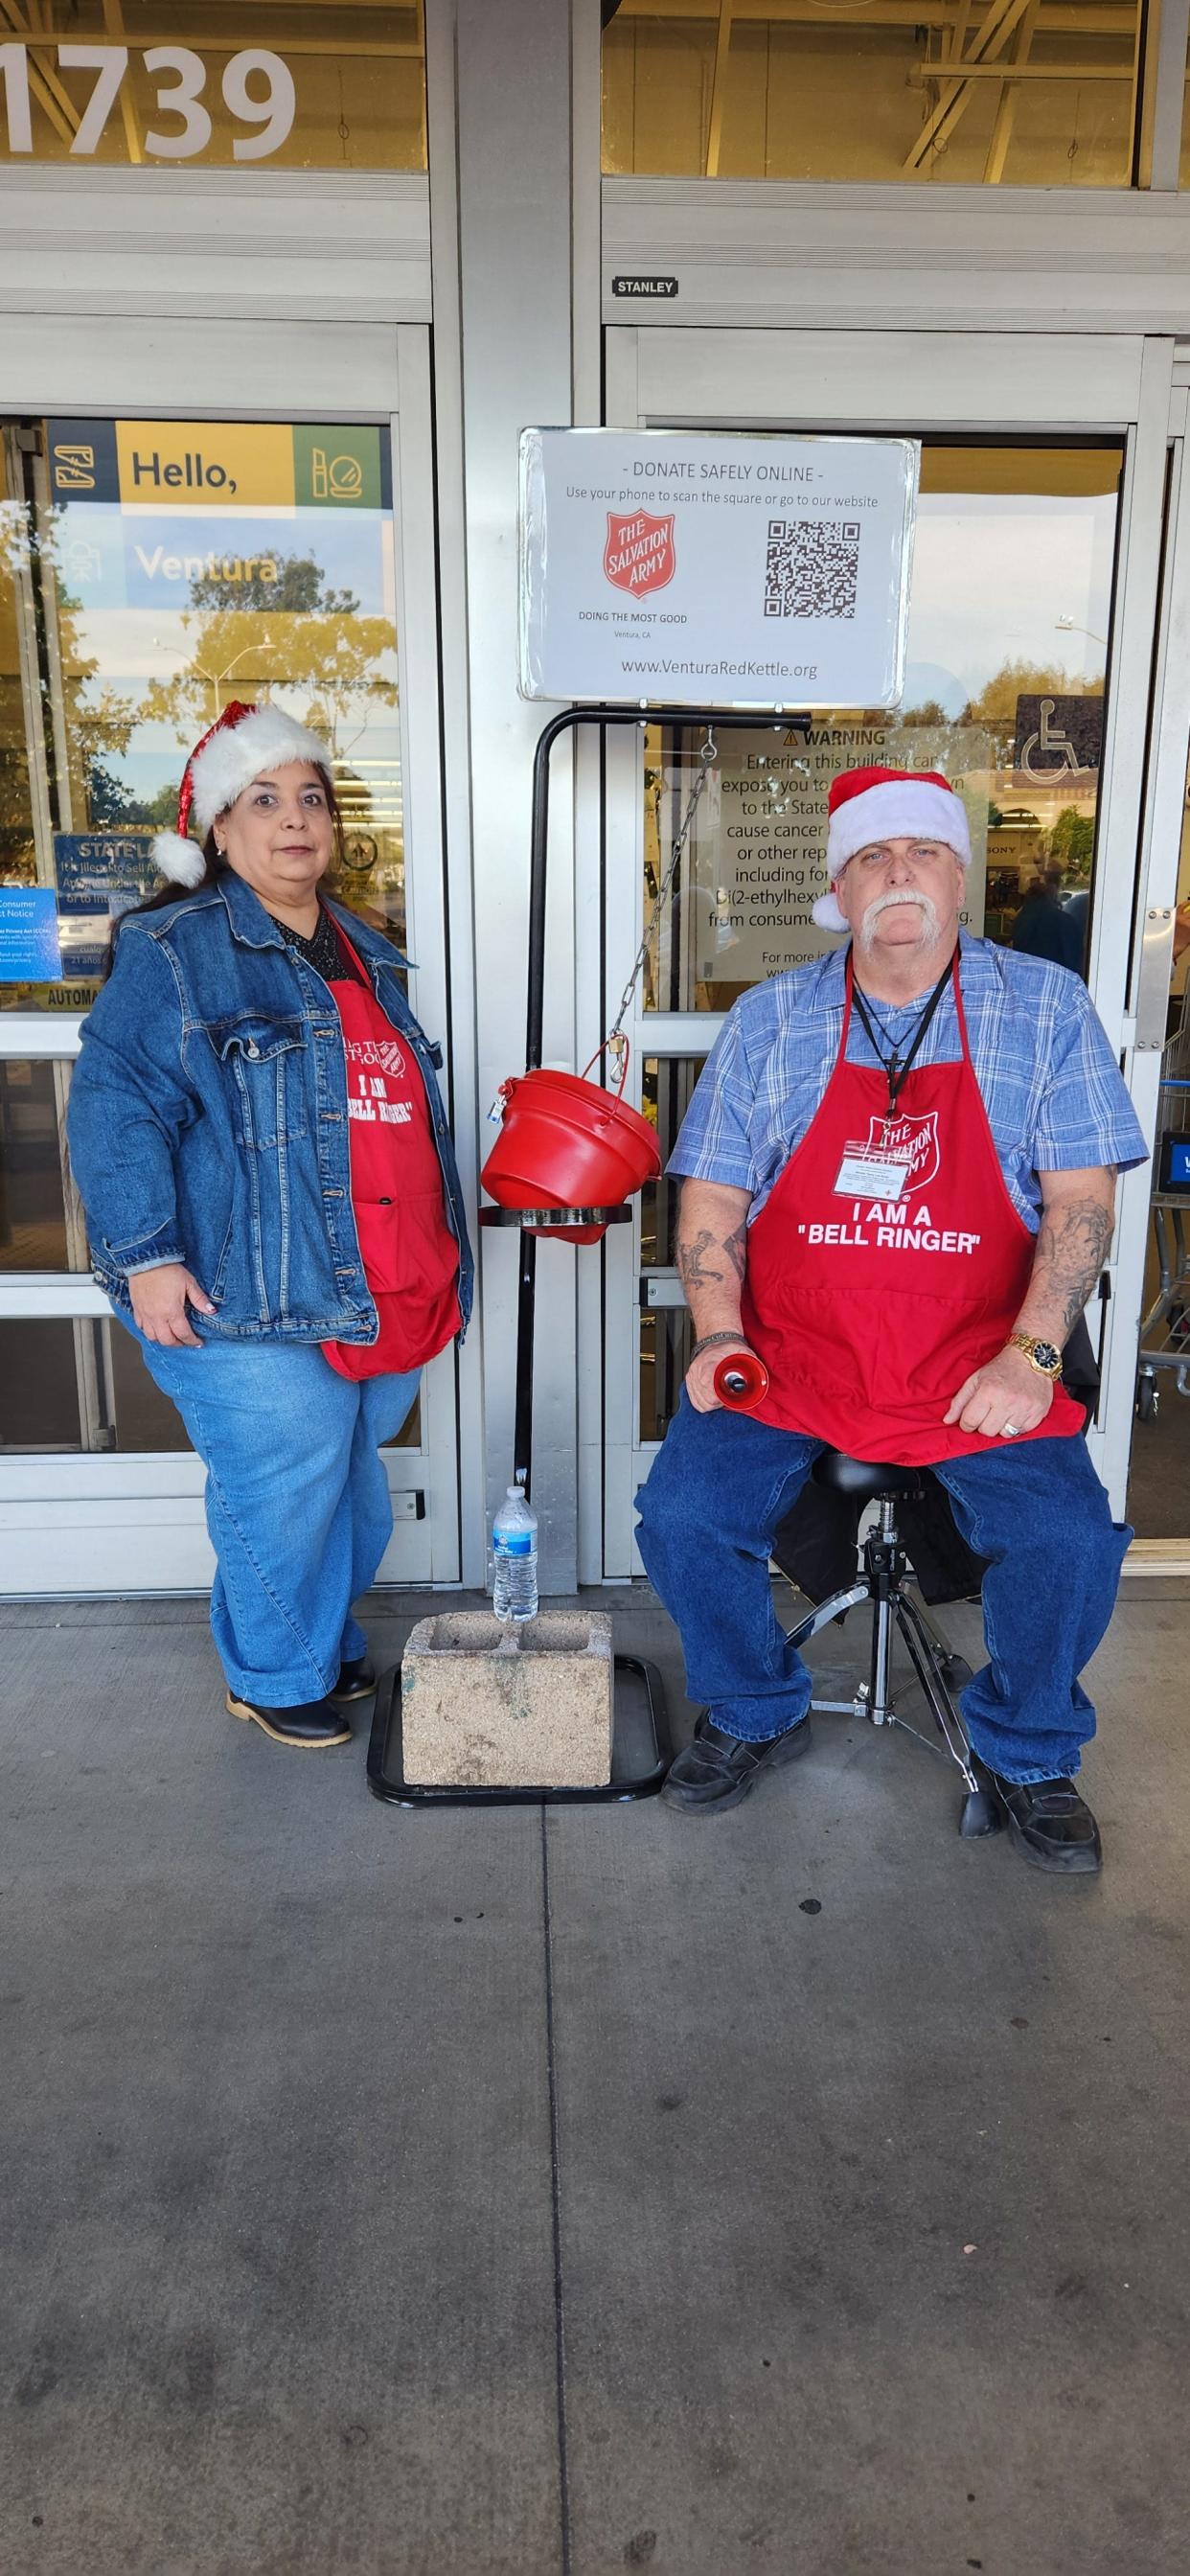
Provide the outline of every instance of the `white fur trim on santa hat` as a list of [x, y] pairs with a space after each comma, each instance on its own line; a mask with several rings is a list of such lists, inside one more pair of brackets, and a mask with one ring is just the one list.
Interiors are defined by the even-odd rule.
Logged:
[[956, 792], [926, 779], [909, 778], [884, 780], [841, 802], [830, 816], [826, 858], [828, 875], [833, 882], [856, 853], [872, 843], [900, 837], [939, 841], [951, 849], [964, 867], [972, 860], [966, 809]]
[[192, 814], [200, 837], [204, 840], [213, 823], [261, 772], [303, 760], [330, 768], [330, 751], [325, 742], [278, 707], [265, 702], [236, 724], [216, 731], [191, 763], [193, 790]]
[[190, 888], [196, 887], [203, 879], [205, 868], [203, 851], [196, 842], [173, 831], [162, 831], [155, 836], [152, 845], [152, 857], [158, 872], [171, 881]]

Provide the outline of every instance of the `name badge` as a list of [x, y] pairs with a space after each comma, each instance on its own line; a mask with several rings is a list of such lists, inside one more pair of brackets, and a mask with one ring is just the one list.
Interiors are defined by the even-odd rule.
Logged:
[[909, 1161], [848, 1150], [844, 1153], [834, 1185], [834, 1194], [850, 1199], [868, 1199], [888, 1202], [899, 1200], [904, 1192], [910, 1169]]

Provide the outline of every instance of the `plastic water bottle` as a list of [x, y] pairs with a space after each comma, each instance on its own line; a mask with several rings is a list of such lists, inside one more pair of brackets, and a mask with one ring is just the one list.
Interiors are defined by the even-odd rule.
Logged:
[[538, 1608], [537, 1553], [537, 1519], [521, 1488], [515, 1485], [507, 1489], [507, 1495], [493, 1522], [493, 1551], [494, 1563], [493, 1608], [498, 1619], [522, 1623], [536, 1617]]

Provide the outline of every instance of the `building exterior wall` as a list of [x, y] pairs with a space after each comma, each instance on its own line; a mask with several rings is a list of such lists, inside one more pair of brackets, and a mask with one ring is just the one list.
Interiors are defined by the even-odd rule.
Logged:
[[[531, 764], [535, 738], [552, 711], [517, 695], [516, 438], [524, 425], [721, 416], [725, 422], [914, 429], [913, 387], [931, 424], [1077, 435], [1098, 424], [1129, 432], [1130, 624], [1119, 634], [1112, 683], [1127, 692], [1130, 735], [1116, 747], [1120, 835], [1139, 831], [1152, 784], [1142, 719], [1157, 631], [1169, 400], [1179, 339], [1190, 341], [1190, 201], [1176, 191], [1181, 128], [1150, 64], [1138, 145], [1149, 187], [1032, 188], [601, 174], [599, 0], [425, 0], [427, 179], [415, 172], [0, 167], [0, 416], [77, 402], [80, 382], [96, 410], [170, 410], [184, 357], [198, 350], [211, 413], [310, 407], [312, 373], [332, 412], [384, 411], [398, 356], [427, 434], [406, 499], [420, 526], [419, 580], [437, 590], [437, 638], [415, 614], [408, 649], [438, 656], [431, 683], [408, 673], [417, 726], [412, 859], [438, 886], [422, 913], [441, 946], [460, 1161], [474, 1173], [492, 1135], [485, 1116], [500, 1080], [523, 1064]], [[635, 1257], [625, 1241], [596, 1256], [543, 1247], [539, 1272], [535, 1473], [546, 1590], [628, 1573]], [[635, 924], [605, 918], [605, 812], [625, 828], [639, 796], [629, 756], [584, 740], [555, 767], [545, 1059], [581, 1065], [598, 1043], [619, 949], [635, 943]], [[483, 1581], [489, 1516], [511, 1466], [517, 1263], [514, 1236], [483, 1237], [478, 1326], [459, 1365], [459, 1575]], [[1098, 944], [1122, 1049], [1136, 1033], [1127, 943], [1136, 888], [1121, 844]], [[1182, 87], [1187, 9], [1163, 13], [1159, 59]], [[677, 281], [664, 297], [625, 297], [622, 280], [645, 274]], [[1166, 785], [1182, 714], [1166, 708]], [[261, 326], [290, 333], [261, 367]]]

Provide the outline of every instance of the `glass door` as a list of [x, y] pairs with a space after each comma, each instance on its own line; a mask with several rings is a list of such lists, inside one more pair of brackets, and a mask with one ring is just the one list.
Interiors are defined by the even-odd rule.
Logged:
[[1190, 819], [1184, 807], [1177, 839], [1177, 870], [1172, 904], [1152, 907], [1159, 930], [1159, 953], [1153, 962], [1154, 999], [1159, 1012], [1166, 948], [1170, 959], [1164, 1013], [1151, 1041], [1158, 1061], [1154, 1156], [1148, 1180], [1148, 1206], [1127, 1509], [1138, 1538], [1165, 1571], [1173, 1551], [1190, 1566], [1190, 983]]
[[[80, 1021], [101, 985], [113, 920], [153, 884], [152, 832], [173, 818], [185, 753], [232, 698], [270, 698], [329, 739], [346, 840], [330, 890], [406, 951], [417, 941], [431, 961], [411, 998], [432, 1037], [446, 1037], [437, 838], [416, 889], [406, 829], [406, 582], [400, 529], [419, 432], [425, 427], [417, 513], [429, 518], [428, 426], [394, 419], [100, 418], [76, 412], [0, 421], [0, 1519], [6, 1592], [203, 1588], [213, 1569], [201, 1507], [202, 1471], [176, 1417], [90, 1279], [85, 1224], [64, 1149], [64, 1119]], [[381, 1581], [458, 1580], [454, 1355], [427, 1371], [417, 1406], [387, 1460], [397, 1522]]]
[[[808, 918], [821, 878], [827, 784], [839, 767], [864, 763], [943, 768], [965, 797], [975, 853], [965, 918], [977, 934], [1052, 957], [1083, 974], [1123, 1058], [1130, 1030], [1125, 1006], [1144, 762], [1119, 722], [1119, 705], [1147, 704], [1157, 616], [1170, 376], [1135, 368], [1129, 399], [1075, 430], [1054, 428], [1070, 408], [1056, 373], [1047, 406], [1046, 368], [1039, 365], [1036, 403], [1013, 399], [1011, 428], [983, 418], [1008, 357], [984, 342], [968, 363], [940, 334], [942, 365], [909, 334], [899, 370], [889, 334], [880, 336], [881, 419], [858, 417], [821, 386], [814, 415], [799, 410], [799, 377], [808, 370], [792, 334], [787, 369], [773, 362], [773, 334], [638, 333], [630, 362], [608, 371], [622, 423], [636, 388], [639, 424], [917, 431], [923, 444], [905, 698], [895, 719], [857, 707], [816, 714], [808, 732], [775, 724], [769, 735], [717, 727], [718, 765], [673, 891], [656, 927], [634, 1031], [643, 1105], [666, 1157], [724, 1012], [750, 985], [835, 945]], [[608, 1462], [620, 1447], [633, 1485], [646, 1473], [679, 1397], [691, 1343], [684, 1298], [671, 1258], [676, 1190], [664, 1180], [643, 1195], [635, 1270], [621, 1279], [623, 1343], [607, 1353]], [[625, 926], [642, 923], [663, 871], [704, 728], [643, 734], [643, 761], [609, 755], [614, 823], [609, 833], [608, 987], [615, 988]], [[676, 351], [672, 410], [662, 400], [670, 343], [734, 338], [732, 420], [711, 411], [713, 367]], [[637, 1570], [621, 1479], [608, 1470], [603, 1555], [609, 1576]], [[1087, 1322], [1105, 1369], [1119, 1371], [1109, 1324], [1120, 1236]], [[1107, 1383], [1093, 1447], [1121, 1507], [1125, 1462], [1106, 1446]], [[864, 353], [849, 334], [842, 372], [851, 404]], [[633, 1255], [608, 1239], [608, 1278]], [[789, 394], [779, 411], [773, 384], [786, 371]], [[750, 387], [749, 351], [766, 342]]]
[[1151, 1166], [1127, 1178], [1125, 1231], [1127, 1266], [1117, 1325], [1119, 1357], [1113, 1385], [1115, 1446], [1128, 1460], [1127, 1510], [1138, 1537], [1129, 1562], [1150, 1574], [1190, 1571], [1190, 771], [1187, 764], [1190, 739], [1190, 487], [1186, 459], [1187, 394], [1175, 394], [1170, 482], [1169, 545], [1159, 668], [1155, 693], [1142, 886], [1133, 945], [1134, 1014], [1131, 1079], [1138, 1110], [1154, 1145]]

